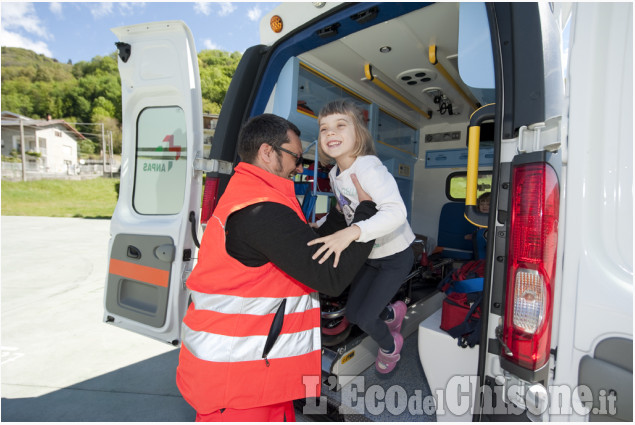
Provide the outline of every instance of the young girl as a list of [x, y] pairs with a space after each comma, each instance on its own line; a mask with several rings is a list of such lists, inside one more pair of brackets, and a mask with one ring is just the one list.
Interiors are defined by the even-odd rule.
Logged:
[[[407, 212], [395, 180], [375, 154], [374, 145], [361, 111], [355, 104], [347, 100], [332, 101], [323, 107], [318, 117], [319, 131], [319, 153], [322, 158], [326, 157], [335, 160], [336, 164], [328, 174], [340, 211], [344, 214], [348, 227], [331, 235], [313, 240], [308, 245], [324, 243], [312, 258], [324, 262], [331, 254], [335, 255], [334, 267], [336, 266], [341, 252], [353, 241], [364, 242], [375, 239], [375, 244], [366, 262], [351, 285], [346, 308], [346, 318], [352, 323], [356, 324], [376, 341], [380, 347], [375, 364], [378, 372], [387, 373], [393, 370], [400, 357], [403, 341], [400, 331], [407, 307], [402, 300], [387, 306], [400, 287], [413, 265], [414, 255], [409, 245], [416, 238], [407, 221]], [[355, 176], [377, 206], [378, 212], [370, 219], [351, 225], [352, 218], [359, 201], [352, 180]]]

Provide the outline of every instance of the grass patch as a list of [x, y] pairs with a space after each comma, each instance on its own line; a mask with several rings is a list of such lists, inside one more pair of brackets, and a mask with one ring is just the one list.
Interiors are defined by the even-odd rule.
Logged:
[[87, 180], [44, 180], [21, 182], [1, 181], [1, 214], [9, 216], [37, 216], [60, 217], [111, 218], [117, 201], [117, 194], [115, 190], [115, 184], [119, 182], [118, 178], [98, 178]]

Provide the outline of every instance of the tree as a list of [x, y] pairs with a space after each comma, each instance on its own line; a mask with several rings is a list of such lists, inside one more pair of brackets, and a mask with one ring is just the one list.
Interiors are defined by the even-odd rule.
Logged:
[[102, 96], [98, 96], [93, 102], [92, 107], [92, 121], [95, 122], [99, 120], [96, 117], [103, 119], [113, 117], [116, 113], [115, 106], [109, 100]]
[[32, 115], [33, 108], [30, 96], [26, 94], [22, 93], [13, 92], [9, 94], [2, 94], [2, 111], [11, 111], [21, 115], [28, 116]]
[[94, 154], [95, 152], [95, 145], [91, 140], [85, 139], [83, 140], [79, 140], [78, 143], [79, 152], [85, 154]]
[[76, 82], [75, 85], [65, 92], [63, 96], [64, 113], [63, 116], [68, 117], [78, 117], [73, 121], [85, 122], [89, 122], [91, 118], [91, 102], [83, 96]]
[[211, 102], [211, 101], [204, 97], [203, 97], [202, 101], [203, 107], [203, 111], [204, 113], [215, 114], [219, 114], [222, 106], [215, 102]]
[[211, 113], [218, 113], [223, 102], [233, 75], [242, 56], [238, 52], [230, 53], [218, 50], [203, 50], [198, 54], [200, 76], [204, 110]]
[[53, 73], [51, 68], [47, 67], [37, 66], [34, 81], [51, 82], [53, 79]]
[[[35, 53], [27, 49], [2, 47], [1, 97], [2, 109], [34, 118], [45, 118], [48, 113], [55, 118], [67, 117], [69, 122], [104, 122], [105, 132], [113, 131], [114, 152], [121, 152], [121, 86], [116, 52], [104, 57], [96, 56], [90, 61], [60, 63], [53, 59]], [[201, 83], [203, 110], [208, 113], [219, 113], [235, 70], [242, 56], [239, 52], [230, 53], [219, 50], [203, 50], [198, 55]], [[92, 138], [95, 151], [101, 151], [101, 135]], [[95, 133], [95, 128], [88, 128], [79, 130], [89, 133]], [[83, 150], [87, 152], [91, 148], [86, 145]]]

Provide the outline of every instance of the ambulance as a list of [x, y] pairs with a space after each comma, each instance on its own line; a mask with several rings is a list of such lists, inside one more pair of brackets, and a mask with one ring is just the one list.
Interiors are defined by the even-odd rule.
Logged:
[[[263, 18], [260, 27], [261, 43], [245, 51], [229, 87], [210, 145], [205, 142], [196, 44], [185, 22], [155, 22], [116, 28], [123, 107], [123, 143], [120, 196], [112, 218], [103, 321], [178, 347], [189, 297], [185, 282], [196, 263], [200, 237], [239, 160], [236, 143], [241, 126], [252, 116], [273, 112], [301, 128], [305, 171], [294, 178], [296, 193], [309, 222], [320, 217], [334, 201], [325, 177], [329, 167], [317, 161], [317, 114], [327, 101], [350, 98], [364, 110], [379, 158], [396, 180], [417, 240], [412, 244], [417, 260], [397, 296], [410, 307], [402, 329], [406, 343], [396, 370], [381, 377], [372, 367], [378, 346], [358, 328], [344, 322], [346, 297], [322, 297], [322, 398], [298, 402], [297, 409], [313, 420], [432, 421], [587, 421], [633, 421], [633, 3], [416, 3], [283, 3]], [[438, 282], [479, 256], [483, 261], [475, 343], [465, 345], [440, 328], [448, 295], [437, 288]], [[480, 256], [469, 237], [486, 228]], [[490, 193], [489, 212], [477, 208], [481, 194]]]

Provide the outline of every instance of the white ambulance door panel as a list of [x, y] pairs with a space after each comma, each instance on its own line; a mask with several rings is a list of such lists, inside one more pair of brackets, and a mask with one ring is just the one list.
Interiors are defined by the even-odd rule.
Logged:
[[113, 32], [119, 39], [119, 68], [122, 84], [123, 147], [119, 198], [111, 222], [111, 238], [109, 244], [108, 275], [106, 280], [104, 321], [177, 346], [180, 340], [180, 327], [188, 302], [185, 280], [193, 267], [196, 249], [192, 234], [190, 215], [194, 217], [193, 223], [197, 223], [200, 212], [201, 172], [194, 170], [195, 157], [202, 157], [202, 108], [197, 53], [190, 30], [179, 20], [114, 28]]
[[[592, 397], [588, 417], [583, 409], [573, 410], [577, 415], [552, 416], [551, 420], [560, 421], [576, 419], [594, 421], [633, 421], [633, 100], [633, 38], [633, 5], [626, 3], [574, 3], [572, 21], [568, 73], [570, 104], [569, 116], [566, 214], [562, 279], [562, 296], [559, 329], [558, 362], [553, 383], [561, 388], [572, 383], [587, 386]], [[611, 93], [611, 99], [606, 99], [606, 93]], [[597, 113], [611, 109], [612, 113]]]

